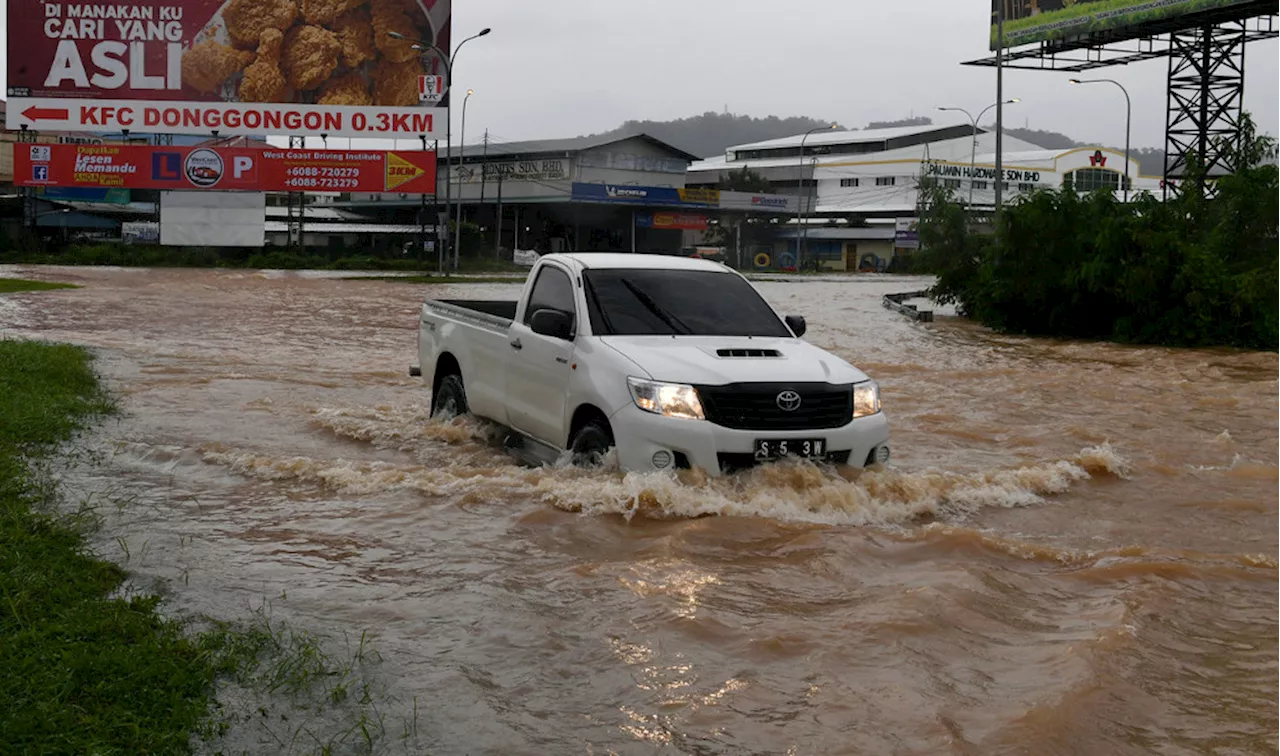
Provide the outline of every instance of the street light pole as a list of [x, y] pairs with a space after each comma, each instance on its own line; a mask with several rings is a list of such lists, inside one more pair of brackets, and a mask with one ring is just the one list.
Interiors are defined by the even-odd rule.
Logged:
[[[412, 49], [421, 52], [433, 50], [445, 66], [446, 85], [451, 91], [453, 82], [453, 65], [457, 54], [467, 42], [491, 34], [491, 28], [484, 28], [479, 33], [465, 39], [455, 47], [452, 55], [447, 54], [434, 43], [423, 40], [414, 40], [398, 32], [392, 31], [387, 32], [388, 36], [394, 39], [412, 42]], [[454, 269], [458, 268], [458, 256], [451, 229], [449, 228], [451, 215], [452, 157], [451, 132], [451, 111], [446, 118], [446, 176], [445, 187], [446, 191], [445, 208], [445, 242], [453, 251]], [[439, 184], [437, 179], [437, 189]]]
[[1131, 123], [1131, 100], [1126, 88], [1117, 81], [1110, 79], [1092, 79], [1088, 80], [1070, 79], [1069, 84], [1078, 85], [1094, 83], [1109, 83], [1118, 86], [1124, 94], [1126, 101], [1126, 126], [1125, 149], [1125, 167], [1123, 193], [1124, 203], [1128, 202], [1131, 182], [1130, 175], [1130, 145]]
[[[975, 119], [966, 109], [957, 107], [939, 107], [938, 111], [955, 111], [962, 112], [971, 119], [972, 129], [971, 160], [971, 170], [969, 183], [970, 187], [968, 204], [972, 206], [973, 200], [974, 182], [976, 178], [976, 138], [978, 125], [981, 119], [991, 108], [996, 107], [994, 103], [981, 111]], [[1020, 102], [1020, 98], [1013, 98], [1004, 102], [1006, 104], [1012, 104]]]
[[[463, 184], [461, 176], [461, 169], [465, 163], [465, 128], [467, 104], [471, 96], [474, 94], [474, 90], [468, 89], [463, 103], [460, 142], [458, 192], [458, 198], [457, 219], [456, 224], [458, 231], [458, 237], [460, 240], [461, 232], [461, 225], [463, 218]], [[454, 266], [456, 270], [458, 266], [457, 259], [455, 256]]]
[[804, 156], [805, 144], [809, 135], [822, 131], [837, 129], [837, 123], [827, 127], [817, 127], [809, 130], [803, 135], [800, 146], [797, 200], [798, 198], [796, 238], [797, 243], [796, 258], [797, 271], [800, 271], [802, 254], [801, 243], [801, 227], [805, 196], [803, 192], [804, 184], [803, 176], [805, 163]]

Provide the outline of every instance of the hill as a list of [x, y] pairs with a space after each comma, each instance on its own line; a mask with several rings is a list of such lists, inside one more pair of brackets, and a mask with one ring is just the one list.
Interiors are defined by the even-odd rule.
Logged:
[[721, 155], [731, 146], [801, 134], [810, 129], [831, 125], [832, 121], [800, 117], [779, 118], [775, 116], [764, 118], [709, 112], [700, 115], [669, 121], [635, 120], [627, 121], [621, 126], [602, 135], [621, 137], [643, 132], [703, 158]]
[[[775, 116], [762, 118], [709, 111], [701, 115], [669, 121], [632, 120], [600, 136], [621, 137], [639, 133], [646, 133], [700, 157], [723, 155], [726, 149], [731, 146], [797, 135], [809, 130], [830, 125], [832, 121], [803, 117], [780, 118]], [[1060, 132], [1023, 128], [1006, 128], [1005, 134], [1046, 149], [1069, 149], [1083, 144]], [[1163, 170], [1164, 152], [1159, 148], [1134, 148], [1131, 155], [1140, 162], [1144, 175], [1158, 174]], [[873, 121], [862, 128], [871, 129], [932, 125], [933, 120], [925, 115], [895, 120]], [[984, 128], [993, 128], [992, 124], [986, 124]]]

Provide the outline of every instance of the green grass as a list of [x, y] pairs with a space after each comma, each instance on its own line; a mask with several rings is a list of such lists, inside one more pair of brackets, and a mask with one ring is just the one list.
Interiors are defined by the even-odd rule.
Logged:
[[255, 652], [223, 630], [189, 639], [180, 624], [158, 615], [156, 597], [110, 598], [126, 577], [119, 567], [88, 554], [77, 519], [57, 516], [50, 506], [57, 484], [38, 472], [41, 461], [91, 421], [114, 411], [113, 403], [98, 384], [88, 352], [72, 346], [0, 340], [0, 640], [0, 737], [4, 752], [30, 754], [121, 754], [186, 752], [192, 735], [207, 721], [215, 676], [245, 663], [247, 653]]
[[31, 280], [6, 278], [0, 278], [0, 294], [30, 291], [42, 291], [62, 289], [73, 289], [79, 287], [71, 284], [47, 282]]
[[[1054, 39], [1144, 23], [1177, 15], [1193, 13], [1228, 4], [1232, 0], [1195, 0], [1172, 7], [1161, 7], [1134, 12], [1124, 13], [1124, 9], [1143, 4], [1146, 0], [1086, 0], [1061, 9], [1014, 20], [1005, 20], [1004, 31], [1006, 45], [1019, 45], [1042, 39]], [[1047, 24], [1069, 21], [1078, 19], [1078, 23], [1047, 30], [1040, 28]], [[1088, 17], [1098, 14], [1118, 11], [1118, 15], [1084, 21]], [[994, 27], [991, 32], [991, 41], [995, 40], [996, 33]]]

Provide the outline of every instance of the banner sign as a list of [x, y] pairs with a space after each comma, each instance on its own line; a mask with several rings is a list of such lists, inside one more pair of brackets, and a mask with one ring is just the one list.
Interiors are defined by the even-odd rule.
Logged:
[[665, 212], [639, 214], [636, 218], [636, 227], [663, 230], [691, 230], [704, 231], [708, 229], [709, 224], [708, 217], [704, 215]]
[[345, 137], [417, 137], [443, 130], [448, 97], [442, 60], [414, 49], [417, 40], [432, 40], [441, 50], [449, 50], [451, 0], [375, 0], [371, 2], [295, 2], [288, 0], [10, 0], [7, 21], [8, 79], [7, 128], [69, 131], [239, 135], [323, 134]]
[[627, 184], [599, 184], [575, 182], [572, 187], [572, 198], [579, 201], [650, 205], [667, 205], [681, 207], [705, 207], [718, 205], [719, 200], [719, 190], [688, 190], [669, 187], [650, 187]]
[[721, 193], [719, 189], [696, 188], [683, 188], [678, 190], [679, 195], [682, 201], [688, 204], [699, 204], [711, 206], [718, 206], [721, 201]]
[[434, 194], [436, 186], [436, 153], [417, 151], [395, 152], [376, 151], [88, 145], [42, 145], [14, 144], [15, 185], [31, 187], [78, 187], [171, 190], [209, 190], [310, 192], [389, 192]]
[[772, 212], [777, 213], [794, 213], [799, 211], [799, 198], [795, 196], [783, 195], [755, 194], [744, 192], [720, 191], [719, 208], [723, 210], [736, 210], [760, 213]]
[[453, 173], [455, 182], [468, 184], [489, 183], [497, 183], [500, 175], [503, 182], [536, 181], [566, 181], [570, 176], [572, 161], [568, 159], [547, 159], [530, 161], [515, 161], [456, 166]]
[[121, 241], [126, 244], [158, 244], [160, 240], [160, 224], [153, 221], [128, 221], [121, 224]]
[[[1113, 31], [1181, 16], [1199, 15], [1229, 6], [1246, 3], [1251, 0], [992, 0], [991, 11], [990, 50], [999, 48], [997, 20], [997, 2], [1005, 2], [1004, 47], [1013, 47], [1046, 40], [1060, 40], [1105, 31]], [[1192, 19], [1187, 19], [1188, 26], [1192, 25]]]

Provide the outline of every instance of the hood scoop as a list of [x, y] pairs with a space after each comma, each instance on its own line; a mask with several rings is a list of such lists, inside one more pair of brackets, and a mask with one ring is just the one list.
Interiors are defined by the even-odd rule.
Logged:
[[721, 358], [749, 359], [770, 358], [781, 358], [782, 354], [778, 351], [773, 349], [743, 348], [716, 349], [716, 355]]

